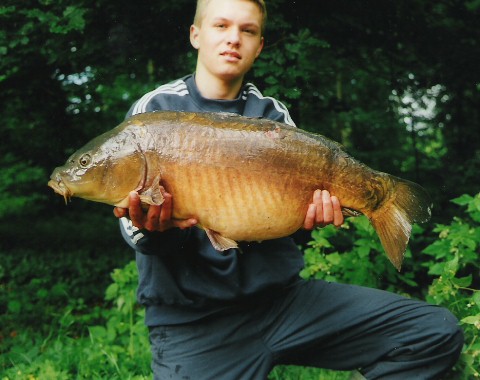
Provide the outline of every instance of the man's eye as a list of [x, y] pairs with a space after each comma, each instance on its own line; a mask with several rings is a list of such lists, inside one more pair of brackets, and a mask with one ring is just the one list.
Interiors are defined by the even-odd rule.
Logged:
[[253, 36], [257, 35], [257, 30], [248, 28], [246, 29], [245, 29], [242, 31], [248, 34]]

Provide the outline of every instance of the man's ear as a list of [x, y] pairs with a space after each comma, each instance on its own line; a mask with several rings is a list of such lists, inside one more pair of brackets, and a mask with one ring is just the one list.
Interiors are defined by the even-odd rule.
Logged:
[[199, 28], [195, 25], [191, 25], [190, 30], [190, 40], [191, 44], [195, 49], [199, 49], [200, 45], [198, 35], [199, 37]]
[[260, 54], [264, 46], [264, 38], [262, 35], [260, 45], [258, 49], [257, 50], [255, 57], [255, 58], [259, 58], [258, 57]]

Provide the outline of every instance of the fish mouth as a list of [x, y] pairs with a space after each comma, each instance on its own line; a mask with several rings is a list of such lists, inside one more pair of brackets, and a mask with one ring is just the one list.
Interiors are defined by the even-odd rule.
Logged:
[[61, 179], [57, 180], [52, 179], [48, 182], [48, 186], [52, 188], [55, 192], [55, 193], [59, 194], [63, 196], [65, 201], [65, 204], [68, 204], [72, 196], [72, 193]]

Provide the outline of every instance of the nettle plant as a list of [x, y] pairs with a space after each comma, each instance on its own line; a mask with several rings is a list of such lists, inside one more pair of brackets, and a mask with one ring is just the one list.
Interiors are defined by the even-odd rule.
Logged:
[[459, 365], [463, 367], [461, 379], [480, 378], [480, 342], [478, 338], [480, 327], [480, 262], [479, 258], [480, 244], [480, 193], [473, 197], [465, 195], [453, 200], [454, 203], [466, 208], [466, 215], [462, 217], [454, 217], [449, 225], [438, 224], [434, 230], [440, 237], [423, 251], [432, 258], [428, 264], [430, 275], [437, 276], [429, 287], [426, 299], [430, 302], [449, 308], [460, 320], [465, 336], [465, 345]]
[[[386, 289], [423, 299], [430, 303], [445, 307], [454, 313], [460, 321], [465, 335], [465, 344], [461, 358], [452, 375], [456, 379], [468, 379], [480, 377], [480, 339], [478, 339], [480, 327], [480, 262], [479, 258], [480, 236], [480, 193], [475, 196], [463, 195], [451, 201], [464, 209], [462, 216], [455, 216], [449, 224], [437, 224], [430, 234], [419, 226], [414, 226], [410, 247], [406, 253], [403, 268], [400, 273], [396, 271], [385, 256], [378, 237], [366, 217], [349, 218], [339, 230], [332, 226], [316, 230], [312, 234], [313, 240], [305, 251], [305, 268], [301, 273], [304, 278], [315, 278]], [[412, 249], [416, 252], [413, 260]]]

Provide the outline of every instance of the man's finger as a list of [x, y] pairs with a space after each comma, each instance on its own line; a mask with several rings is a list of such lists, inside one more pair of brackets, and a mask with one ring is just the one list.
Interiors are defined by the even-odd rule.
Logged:
[[165, 223], [171, 219], [172, 215], [172, 198], [171, 194], [164, 192], [166, 193], [163, 193], [164, 198], [164, 202], [162, 203], [162, 207], [161, 212], [159, 217], [160, 223], [161, 224]]
[[339, 200], [336, 196], [332, 196], [331, 198], [333, 209], [334, 216], [333, 219], [333, 224], [338, 227], [342, 225], [344, 221], [344, 217], [342, 212], [341, 207]]
[[189, 228], [195, 226], [198, 222], [196, 219], [192, 218], [184, 220], [172, 220], [172, 223], [174, 227], [179, 227], [177, 228], [184, 229]]
[[322, 193], [323, 214], [323, 221], [321, 221], [325, 224], [329, 224], [332, 223], [334, 218], [333, 209], [331, 198], [329, 193], [327, 190], [323, 190]]
[[128, 215], [128, 210], [124, 208], [116, 207], [114, 207], [113, 211], [114, 215], [118, 218], [120, 218], [124, 217]]
[[143, 228], [145, 220], [144, 212], [141, 207], [140, 198], [136, 192], [132, 191], [129, 195], [129, 204], [128, 213], [133, 225], [138, 228]]
[[322, 199], [322, 191], [317, 189], [314, 193], [313, 198], [313, 202], [316, 206], [316, 211], [314, 223], [317, 224], [322, 224], [324, 220], [324, 215]]
[[159, 225], [159, 220], [162, 208], [162, 206], [154, 205], [150, 205], [147, 214], [144, 227], [146, 229], [149, 231], [155, 231], [158, 229]]
[[305, 218], [304, 223], [304, 229], [308, 230], [312, 230], [313, 229], [315, 224], [316, 210], [317, 209], [316, 205], [312, 203], [312, 204], [309, 205]]

